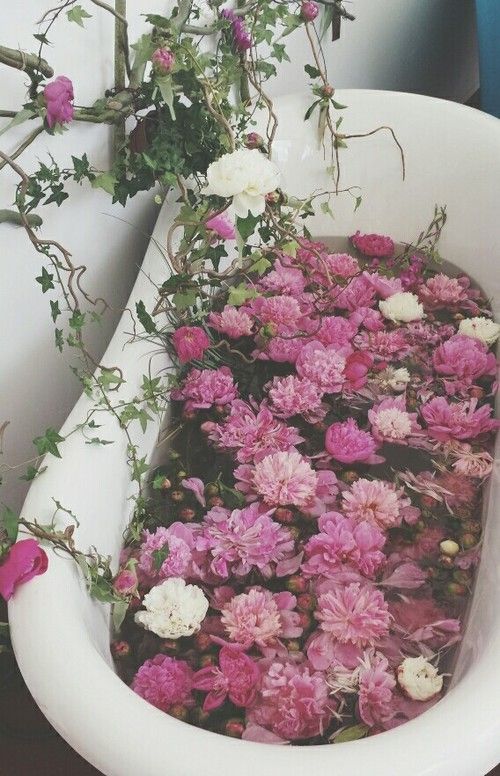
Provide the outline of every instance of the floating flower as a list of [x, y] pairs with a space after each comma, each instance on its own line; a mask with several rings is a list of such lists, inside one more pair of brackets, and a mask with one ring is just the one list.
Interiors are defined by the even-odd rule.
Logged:
[[319, 388], [324, 393], [340, 392], [344, 380], [343, 373], [346, 362], [345, 357], [332, 345], [325, 346], [320, 341], [311, 341], [303, 347], [296, 361], [296, 368], [300, 377], [308, 380]]
[[334, 639], [344, 643], [351, 643], [358, 647], [372, 646], [381, 638], [387, 634], [391, 620], [387, 604], [382, 593], [378, 590], [368, 585], [362, 586], [358, 583], [352, 583], [344, 587], [340, 586], [319, 596], [316, 617], [320, 622], [320, 628], [327, 633]]
[[397, 680], [399, 685], [405, 694], [413, 700], [420, 701], [427, 701], [440, 693], [443, 686], [443, 676], [438, 674], [438, 670], [422, 656], [406, 658], [400, 665], [397, 670]]
[[308, 379], [292, 375], [285, 377], [274, 377], [268, 389], [268, 393], [272, 412], [282, 418], [288, 418], [298, 415], [305, 415], [303, 417], [320, 419], [324, 414], [321, 402], [323, 391], [319, 386]]
[[273, 270], [264, 275], [259, 282], [259, 286], [265, 290], [272, 293], [282, 295], [300, 296], [304, 291], [306, 284], [306, 280], [304, 275], [300, 269], [288, 266], [278, 259], [274, 263]]
[[467, 318], [461, 320], [459, 326], [458, 333], [478, 340], [487, 345], [491, 345], [500, 337], [500, 325], [492, 320], [483, 316], [479, 317]]
[[368, 418], [371, 424], [371, 431], [375, 439], [379, 442], [388, 442], [396, 444], [406, 444], [409, 437], [413, 435], [421, 435], [421, 429], [416, 421], [417, 413], [409, 413], [406, 408], [406, 403], [404, 398], [400, 396], [395, 398], [388, 398], [375, 405], [368, 413]]
[[467, 293], [460, 279], [449, 277], [443, 273], [439, 273], [432, 277], [428, 278], [424, 284], [419, 289], [419, 297], [427, 309], [431, 310], [445, 308], [449, 309], [467, 300]]
[[478, 340], [461, 334], [457, 334], [441, 344], [433, 353], [433, 365], [436, 372], [440, 375], [454, 379], [466, 386], [485, 375], [494, 375], [496, 371], [496, 360], [494, 354], [488, 351], [487, 346]]
[[253, 322], [251, 318], [245, 311], [230, 305], [225, 305], [224, 309], [219, 313], [211, 312], [208, 318], [208, 325], [232, 339], [237, 339], [243, 336], [249, 336], [252, 334]]
[[189, 707], [195, 705], [191, 694], [193, 683], [193, 673], [190, 667], [185, 661], [177, 660], [166, 655], [158, 654], [154, 658], [147, 660], [138, 670], [132, 681], [132, 689], [148, 702], [164, 712], [168, 712], [173, 706], [178, 704]]
[[70, 79], [64, 76], [59, 76], [53, 81], [45, 86], [43, 93], [47, 110], [47, 124], [51, 129], [57, 124], [65, 124], [71, 122], [74, 116], [74, 110], [72, 102], [74, 98], [73, 85]]
[[393, 484], [380, 480], [370, 480], [361, 477], [351, 485], [350, 489], [343, 494], [343, 508], [347, 516], [351, 517], [357, 520], [364, 520], [383, 529], [394, 527], [400, 525], [403, 517], [409, 522], [415, 522], [419, 513], [417, 509], [411, 507], [411, 501], [404, 497], [402, 490], [397, 490]]
[[360, 391], [367, 383], [369, 371], [374, 362], [372, 355], [365, 351], [356, 351], [347, 357], [344, 372], [345, 383], [344, 384], [344, 389], [348, 389], [354, 391]]
[[254, 217], [263, 213], [265, 209], [265, 195], [273, 191], [279, 186], [280, 174], [276, 165], [257, 149], [242, 148], [230, 153], [226, 154], [216, 161], [210, 164], [207, 171], [207, 186], [205, 193], [225, 198], [232, 198], [234, 210], [237, 216], [241, 218], [246, 218], [250, 212]]
[[383, 258], [391, 257], [394, 253], [395, 246], [393, 241], [390, 237], [374, 234], [366, 234], [362, 235], [358, 230], [351, 238], [351, 242], [364, 256]]
[[194, 359], [201, 360], [210, 343], [209, 339], [206, 333], [202, 328], [195, 326], [182, 326], [176, 330], [172, 336], [172, 342], [181, 363], [186, 363]]
[[172, 577], [154, 587], [144, 596], [143, 603], [146, 610], [137, 612], [135, 616], [135, 622], [164, 639], [175, 639], [191, 635], [197, 632], [207, 612], [209, 603], [202, 590], [194, 585], [186, 585], [184, 579]]
[[393, 695], [392, 691], [396, 687], [396, 682], [392, 673], [389, 669], [388, 660], [378, 651], [374, 656], [368, 657], [362, 662], [358, 677], [359, 687], [358, 703], [359, 715], [362, 721], [370, 727], [379, 727], [393, 715], [392, 705]]
[[7, 554], [0, 562], [0, 594], [6, 602], [11, 598], [17, 587], [44, 573], [48, 567], [48, 558], [45, 552], [34, 539], [24, 539], [11, 546]]
[[442, 442], [455, 439], [459, 440], [470, 439], [498, 428], [500, 422], [491, 417], [492, 407], [488, 405], [484, 405], [477, 410], [478, 399], [472, 399], [466, 402], [457, 402], [451, 403], [444, 397], [435, 397], [421, 407], [421, 415], [427, 425], [427, 431], [430, 436]]
[[416, 295], [409, 292], [398, 292], [384, 300], [379, 302], [379, 307], [384, 317], [394, 322], [409, 322], [419, 320], [424, 317], [424, 310]]
[[373, 458], [377, 446], [375, 441], [371, 434], [359, 428], [356, 422], [353, 418], [348, 418], [346, 421], [334, 423], [327, 430], [325, 440], [325, 447], [328, 453], [336, 460], [343, 463], [368, 462]]
[[340, 316], [324, 316], [321, 320], [319, 328], [315, 334], [315, 338], [324, 345], [332, 345], [341, 350], [348, 344], [354, 335], [356, 330], [356, 325], [349, 320]]
[[296, 597], [288, 593], [274, 594], [262, 588], [252, 588], [248, 592], [240, 594], [232, 598], [223, 608], [221, 621], [230, 639], [247, 648], [254, 644], [262, 648], [266, 648], [275, 643], [278, 637], [296, 637], [302, 633], [302, 629], [299, 624], [299, 615], [291, 611], [296, 603]]
[[260, 672], [256, 662], [242, 650], [234, 647], [223, 646], [219, 654], [219, 666], [208, 666], [196, 672], [193, 679], [193, 688], [208, 692], [203, 705], [204, 712], [209, 712], [221, 706], [227, 696], [235, 706], [246, 708], [251, 705], [255, 698], [260, 677]]
[[382, 388], [389, 388], [397, 392], [404, 391], [411, 380], [411, 376], [407, 368], [398, 368], [388, 367], [377, 375], [376, 380], [378, 384]]
[[469, 443], [455, 443], [450, 451], [450, 455], [455, 459], [452, 465], [455, 472], [461, 475], [482, 479], [486, 477], [491, 473], [493, 466], [493, 458], [489, 452], [485, 451], [474, 451]]
[[[256, 492], [271, 506], [283, 506], [292, 505], [300, 508], [308, 505], [315, 496], [318, 479], [316, 474], [307, 460], [295, 450], [291, 452], [279, 452], [267, 456], [255, 464], [252, 480]], [[238, 477], [238, 468], [234, 475]]]
[[166, 579], [170, 577], [191, 577], [198, 576], [197, 569], [194, 559], [194, 555], [197, 527], [185, 525], [179, 522], [174, 522], [167, 528], [159, 526], [154, 533], [147, 530], [143, 532], [142, 541], [139, 552], [138, 568], [144, 579], [149, 582]]
[[257, 297], [251, 301], [245, 310], [254, 316], [261, 325], [270, 324], [276, 326], [280, 334], [285, 328], [285, 332], [291, 331], [297, 327], [299, 320], [302, 316], [301, 308], [297, 299], [292, 296], [283, 294], [267, 297]]
[[185, 400], [187, 410], [200, 409], [207, 409], [213, 406], [225, 406], [235, 399], [237, 395], [237, 391], [231, 371], [228, 367], [223, 366], [216, 370], [206, 369], [192, 369], [187, 376], [180, 389], [176, 389], [171, 392], [171, 397], [175, 400]]

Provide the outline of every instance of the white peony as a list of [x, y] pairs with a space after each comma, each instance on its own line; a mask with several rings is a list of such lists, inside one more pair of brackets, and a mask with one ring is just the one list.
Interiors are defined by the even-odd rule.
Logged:
[[407, 696], [412, 699], [418, 701], [428, 701], [441, 691], [443, 684], [443, 676], [439, 674], [437, 669], [422, 656], [414, 658], [406, 658], [400, 665], [397, 670], [397, 680], [400, 686]]
[[394, 322], [409, 322], [419, 320], [424, 317], [424, 310], [416, 295], [409, 292], [397, 292], [379, 303], [379, 307], [384, 317]]
[[500, 335], [500, 325], [488, 318], [481, 316], [461, 320], [458, 330], [459, 334], [465, 335], [479, 340], [484, 343], [490, 345], [496, 341]]
[[165, 639], [175, 639], [186, 636], [190, 636], [198, 631], [201, 623], [205, 617], [209, 606], [208, 600], [201, 589], [194, 585], [187, 585], [182, 578], [172, 577], [154, 587], [144, 596], [143, 603], [147, 610], [135, 613], [135, 621], [148, 630]]
[[265, 195], [273, 191], [280, 185], [280, 173], [278, 167], [258, 150], [242, 148], [223, 156], [208, 167], [206, 193], [226, 198], [232, 197], [234, 210], [237, 216], [246, 218], [249, 212], [254, 216], [260, 215], [265, 209]]
[[408, 369], [403, 367], [395, 369], [392, 367], [388, 367], [379, 374], [378, 381], [383, 388], [388, 387], [397, 392], [404, 391], [411, 378]]

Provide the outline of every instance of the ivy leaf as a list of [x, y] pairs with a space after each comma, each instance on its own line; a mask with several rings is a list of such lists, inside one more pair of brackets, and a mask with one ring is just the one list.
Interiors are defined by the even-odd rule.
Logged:
[[90, 164], [86, 153], [85, 152], [81, 158], [74, 156], [71, 157], [72, 159], [74, 170], [74, 174], [73, 176], [76, 182], [79, 182], [83, 179], [91, 175]]
[[48, 272], [46, 268], [42, 267], [41, 275], [35, 278], [37, 282], [41, 285], [43, 294], [50, 290], [55, 288], [53, 281], [54, 275]]
[[57, 349], [61, 352], [62, 352], [64, 343], [63, 330], [61, 329], [56, 328], [55, 331], [55, 344]]
[[57, 318], [61, 313], [61, 311], [59, 307], [59, 303], [56, 299], [56, 301], [50, 300], [51, 312], [51, 316], [54, 323], [57, 319]]
[[153, 563], [154, 570], [159, 571], [167, 558], [169, 554], [169, 546], [167, 542], [161, 548], [153, 551], [151, 555]]
[[136, 310], [138, 318], [144, 329], [147, 333], [151, 334], [156, 332], [156, 326], [152, 318], [146, 310], [145, 306], [142, 300], [136, 303]]
[[74, 22], [83, 28], [84, 24], [83, 20], [86, 18], [91, 18], [92, 15], [90, 14], [78, 4], [66, 12], [67, 17], [69, 22]]
[[295, 241], [291, 241], [283, 244], [282, 249], [283, 253], [294, 258], [296, 257], [297, 251], [299, 244]]
[[115, 189], [117, 182], [117, 178], [110, 172], [105, 172], [95, 177], [91, 184], [93, 188], [101, 188], [106, 192], [111, 195], [115, 195]]
[[101, 373], [98, 379], [100, 385], [106, 392], [113, 386], [118, 386], [124, 382], [123, 378], [114, 370], [112, 369], [101, 368]]
[[0, 525], [6, 533], [9, 540], [13, 543], [16, 541], [18, 533], [19, 521], [19, 516], [6, 506], [0, 516]]
[[362, 202], [362, 196], [358, 196], [357, 198], [356, 196], [354, 212], [356, 212], [360, 206]]
[[85, 444], [90, 445], [100, 445], [104, 446], [106, 445], [113, 444], [113, 440], [108, 440], [102, 439], [98, 437], [94, 437], [91, 439], [86, 441]]
[[47, 468], [46, 466], [40, 468], [29, 465], [24, 475], [20, 476], [21, 480], [29, 482], [33, 480], [45, 472]]
[[75, 310], [72, 315], [68, 322], [70, 327], [76, 331], [80, 331], [85, 323], [85, 314]]
[[196, 304], [197, 293], [195, 289], [189, 289], [184, 291], [179, 291], [173, 295], [173, 303], [178, 311], [182, 311]]
[[250, 214], [245, 218], [237, 217], [236, 222], [236, 226], [238, 233], [243, 241], [247, 240], [250, 235], [252, 235], [255, 230], [255, 228], [260, 219], [260, 216], [254, 216]]
[[317, 78], [321, 75], [320, 70], [307, 63], [304, 67], [305, 72], [313, 79]]
[[58, 448], [58, 443], [63, 442], [65, 438], [59, 435], [53, 428], [49, 427], [42, 436], [36, 437], [33, 442], [37, 449], [39, 455], [41, 456], [47, 453], [50, 453], [56, 457], [61, 458]]
[[33, 108], [24, 108], [20, 110], [2, 130], [0, 130], [0, 135], [4, 134], [8, 130], [18, 125], [19, 125], [32, 118], [36, 115]]
[[116, 601], [113, 606], [112, 616], [113, 626], [115, 631], [118, 633], [124, 620], [128, 609], [128, 601], [124, 600], [125, 601]]
[[254, 262], [249, 269], [250, 272], [257, 272], [259, 276], [262, 276], [271, 265], [271, 263], [265, 256], [261, 255]]
[[172, 78], [168, 75], [160, 77], [156, 77], [156, 83], [159, 89], [163, 99], [169, 110], [172, 120], [175, 121], [176, 117], [173, 104], [174, 98], [174, 90], [173, 92]]
[[305, 121], [309, 119], [317, 106], [321, 101], [322, 100], [318, 99], [308, 108], [304, 116]]
[[231, 488], [227, 486], [219, 479], [218, 483], [221, 495], [223, 499], [225, 504], [231, 509], [235, 509], [241, 507], [245, 504], [245, 497], [243, 493], [235, 489]]
[[228, 299], [228, 304], [236, 307], [240, 306], [249, 299], [256, 298], [259, 294], [255, 289], [248, 287], [245, 283], [241, 283], [237, 286], [232, 286], [230, 289]]
[[369, 727], [363, 724], [360, 724], [349, 727], [347, 727], [339, 731], [339, 733], [334, 735], [333, 742], [335, 744], [344, 742], [353, 741], [361, 739], [365, 737], [369, 731]]

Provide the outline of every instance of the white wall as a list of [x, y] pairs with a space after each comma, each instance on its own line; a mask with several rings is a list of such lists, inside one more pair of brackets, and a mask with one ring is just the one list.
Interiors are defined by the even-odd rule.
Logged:
[[[325, 42], [331, 81], [337, 87], [385, 88], [420, 92], [458, 100], [468, 99], [478, 85], [472, 0], [353, 0], [350, 7], [357, 16], [356, 23], [344, 23], [341, 39], [334, 44]], [[42, 296], [35, 278], [40, 272], [41, 261], [20, 229], [0, 224], [0, 421], [11, 420], [4, 441], [4, 459], [13, 464], [32, 456], [31, 439], [50, 425], [59, 427], [79, 392], [79, 387], [53, 343], [53, 327], [49, 317], [49, 294]], [[96, 327], [92, 337], [94, 350], [99, 356], [108, 340], [119, 309], [127, 298], [157, 210], [149, 194], [132, 199], [125, 212], [119, 207], [112, 207], [106, 195], [82, 188], [58, 210], [54, 205], [45, 210], [43, 234], [56, 238], [72, 251], [75, 262], [88, 265], [87, 286], [91, 292], [98, 292], [115, 308], [101, 328]], [[57, 74], [66, 74], [74, 80], [77, 104], [89, 104], [112, 84], [112, 18], [82, 1], [93, 15], [83, 31], [75, 25], [60, 24], [50, 36], [55, 45], [48, 56]], [[63, 137], [51, 138], [44, 136], [22, 156], [22, 164], [28, 169], [49, 150], [61, 165], [69, 163], [70, 155], [87, 153], [96, 166], [106, 169], [109, 163], [109, 132], [106, 128], [75, 124]], [[25, 0], [7, 3], [2, 10], [2, 44], [34, 50], [33, 25], [47, 8], [50, 0]], [[291, 92], [306, 83], [303, 71], [304, 42], [298, 33], [288, 39], [292, 59], [273, 88], [273, 94]], [[24, 76], [0, 65], [0, 108], [17, 109]], [[137, 0], [129, 3], [132, 41], [141, 33], [139, 13], [165, 11], [166, 0]], [[26, 488], [14, 472], [9, 477], [2, 499], [15, 507], [21, 503]], [[5, 170], [0, 172], [0, 209], [12, 204], [14, 175]], [[0, 139], [0, 146], [9, 152], [26, 133], [26, 126]], [[127, 220], [129, 225], [112, 218], [111, 213]]]

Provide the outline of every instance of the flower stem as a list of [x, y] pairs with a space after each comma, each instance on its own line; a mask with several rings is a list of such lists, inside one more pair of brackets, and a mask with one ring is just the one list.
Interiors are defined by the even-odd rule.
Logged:
[[[115, 51], [114, 56], [115, 62], [114, 66], [115, 88], [117, 92], [123, 91], [126, 86], [126, 52], [125, 45], [126, 25], [122, 22], [126, 17], [126, 0], [115, 0]], [[116, 159], [120, 149], [124, 144], [126, 135], [125, 128], [125, 119], [123, 118], [116, 126], [114, 130], [114, 159]]]

